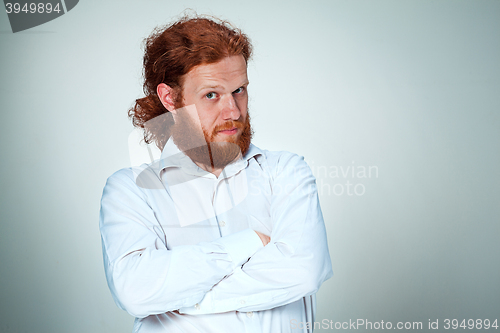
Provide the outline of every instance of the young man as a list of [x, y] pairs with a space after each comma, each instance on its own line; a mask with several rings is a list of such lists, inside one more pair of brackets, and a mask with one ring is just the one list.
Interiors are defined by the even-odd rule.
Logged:
[[252, 132], [247, 108], [248, 92], [247, 63], [251, 55], [251, 46], [246, 36], [226, 23], [204, 18], [184, 18], [156, 32], [147, 39], [144, 61], [144, 98], [138, 100], [129, 113], [135, 125], [144, 128], [145, 141], [155, 143], [163, 151], [160, 160], [137, 168], [122, 169], [109, 178], [103, 192], [100, 221], [105, 267], [108, 284], [118, 306], [136, 317], [134, 332], [291, 332], [294, 327], [304, 327], [303, 332], [311, 331], [305, 323], [314, 321], [316, 291], [332, 274], [325, 229], [313, 175], [301, 157], [287, 152], [268, 152], [250, 144]]

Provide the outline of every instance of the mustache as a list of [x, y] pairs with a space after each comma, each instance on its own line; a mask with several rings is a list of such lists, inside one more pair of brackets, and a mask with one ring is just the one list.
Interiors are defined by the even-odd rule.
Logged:
[[228, 130], [235, 128], [242, 129], [244, 128], [245, 124], [243, 121], [237, 120], [229, 120], [231, 121], [226, 121], [225, 123], [218, 125], [215, 126], [213, 130], [212, 135], [216, 135], [217, 133], [221, 131]]

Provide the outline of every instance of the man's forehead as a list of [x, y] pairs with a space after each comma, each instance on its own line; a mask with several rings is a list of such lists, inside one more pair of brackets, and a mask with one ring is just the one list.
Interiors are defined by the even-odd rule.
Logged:
[[247, 65], [242, 55], [227, 57], [218, 62], [210, 64], [203, 64], [195, 67], [186, 74], [185, 83], [189, 82], [197, 86], [201, 85], [212, 86], [219, 86], [227, 84], [231, 84], [242, 85], [247, 83]]

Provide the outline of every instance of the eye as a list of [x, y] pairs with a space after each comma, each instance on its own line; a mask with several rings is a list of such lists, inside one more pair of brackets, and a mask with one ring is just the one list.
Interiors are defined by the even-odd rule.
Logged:
[[242, 93], [243, 92], [245, 88], [243, 87], [241, 87], [237, 89], [232, 93], [239, 94], [237, 93]]
[[210, 92], [205, 95], [208, 99], [215, 99], [217, 96], [218, 95], [214, 92]]

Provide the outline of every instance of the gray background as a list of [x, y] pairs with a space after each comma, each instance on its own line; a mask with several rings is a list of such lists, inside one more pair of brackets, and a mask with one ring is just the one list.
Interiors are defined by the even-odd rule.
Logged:
[[[243, 29], [254, 41], [255, 55], [249, 67], [251, 105], [256, 145], [271, 150], [288, 150], [303, 155], [316, 172], [335, 275], [318, 292], [318, 320], [344, 321], [366, 319], [375, 322], [422, 321], [426, 329], [428, 320], [461, 319], [500, 319], [499, 171], [500, 133], [500, 1], [294, 1], [290, 2], [252, 1], [109, 1], [84, 0], [62, 17], [22, 33], [12, 34], [5, 12], [0, 13], [1, 202], [0, 251], [0, 332], [131, 332], [133, 318], [116, 307], [107, 288], [102, 263], [98, 218], [101, 191], [109, 174], [130, 164], [126, 139], [133, 128], [126, 114], [134, 99], [141, 96], [142, 39], [157, 25], [169, 22], [186, 8], [223, 17]], [[356, 171], [373, 166], [379, 171], [364, 179]], [[334, 169], [346, 171], [354, 166], [356, 173], [335, 174]]]

